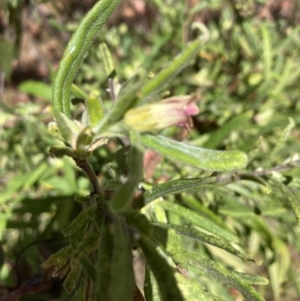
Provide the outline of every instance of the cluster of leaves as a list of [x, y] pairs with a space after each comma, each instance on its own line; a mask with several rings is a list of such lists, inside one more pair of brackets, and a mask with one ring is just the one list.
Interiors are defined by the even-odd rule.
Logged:
[[[276, 31], [274, 24], [255, 22], [250, 18], [237, 18], [238, 11], [229, 6], [222, 5], [224, 11], [219, 22], [208, 24], [210, 39], [205, 44], [197, 37], [174, 59], [166, 58], [170, 62], [165, 69], [158, 71], [165, 58], [153, 58], [174, 38], [181, 38], [177, 20], [190, 19], [204, 7], [200, 5], [179, 17], [183, 4], [176, 1], [173, 10], [168, 10], [165, 3], [154, 1], [164, 17], [168, 17], [161, 30], [174, 29], [162, 38], [157, 33], [153, 54], [146, 59], [140, 54], [134, 53], [115, 70], [110, 53], [104, 44], [100, 45], [101, 56], [110, 86], [110, 97], [117, 96], [112, 105], [107, 109], [99, 98], [106, 93], [72, 85], [75, 76], [99, 28], [120, 2], [101, 0], [85, 18], [68, 45], [53, 87], [53, 114], [57, 123], [50, 123], [50, 132], [64, 142], [55, 146], [41, 121], [37, 135], [31, 135], [34, 122], [23, 119], [16, 121], [28, 134], [23, 147], [14, 150], [15, 159], [1, 163], [9, 173], [12, 162], [17, 160], [21, 167], [19, 175], [14, 174], [2, 198], [4, 206], [23, 217], [18, 224], [7, 221], [12, 213], [6, 210], [2, 227], [21, 229], [21, 235], [51, 236], [54, 230], [63, 230], [63, 235], [70, 239], [70, 244], [54, 254], [43, 264], [44, 268], [54, 266], [54, 275], [64, 277], [64, 285], [68, 292], [73, 292], [73, 300], [133, 300], [143, 300], [139, 290], [144, 291], [145, 300], [233, 300], [237, 290], [248, 300], [282, 299], [292, 300], [294, 291], [300, 293], [295, 268], [291, 266], [292, 254], [299, 252], [299, 204], [297, 198], [299, 193], [298, 162], [295, 125], [299, 121], [297, 102], [299, 73], [296, 68], [299, 40], [298, 29], [285, 28], [286, 35]], [[198, 89], [202, 94], [201, 113], [195, 121], [196, 131], [191, 132], [189, 142], [180, 143], [168, 138], [178, 134], [178, 129], [165, 129], [162, 136], [139, 133], [125, 123], [123, 117], [129, 109], [140, 108], [161, 98], [167, 82], [172, 94], [185, 94]], [[146, 146], [169, 157], [156, 169], [149, 183], [142, 182], [142, 158]], [[139, 249], [145, 259], [146, 269], [144, 287], [137, 288], [134, 279], [132, 249]], [[151, 79], [142, 71], [120, 86], [115, 74], [127, 78], [125, 65], [134, 66], [137, 58], [157, 74]], [[70, 94], [85, 106], [81, 122], [71, 120]], [[15, 147], [13, 128], [5, 132], [4, 149], [9, 150]], [[80, 176], [76, 182], [72, 160], [86, 174], [93, 190], [88, 192], [87, 180]], [[78, 216], [70, 224], [70, 217], [76, 211], [71, 197], [78, 193], [77, 200], [84, 203]], [[45, 163], [40, 150], [52, 144], [51, 153], [58, 158]], [[249, 162], [246, 168], [246, 154], [240, 151], [217, 151], [198, 148], [240, 149], [248, 153]], [[284, 284], [290, 281], [294, 288], [284, 296], [281, 291]], [[252, 285], [267, 285], [270, 278], [272, 294], [262, 286], [256, 291]], [[120, 33], [105, 32], [108, 45], [113, 38]], [[99, 187], [95, 172], [103, 175], [103, 187]], [[143, 187], [147, 192], [136, 195], [137, 187]], [[214, 9], [221, 7], [220, 1], [213, 1]], [[162, 175], [167, 176], [168, 181], [161, 184]], [[259, 259], [263, 259], [264, 265], [258, 268]], [[121, 36], [118, 45], [126, 45]], [[18, 112], [4, 108], [12, 115]], [[63, 168], [63, 176], [57, 174]], [[129, 34], [124, 39], [133, 39]], [[255, 271], [266, 277], [255, 275]], [[94, 19], [101, 17], [101, 23]], [[14, 195], [14, 205], [10, 201]], [[228, 286], [236, 290], [229, 291]]]

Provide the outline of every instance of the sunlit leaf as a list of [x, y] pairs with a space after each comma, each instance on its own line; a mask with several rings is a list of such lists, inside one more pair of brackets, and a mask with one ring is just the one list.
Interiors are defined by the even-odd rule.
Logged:
[[203, 273], [207, 274], [211, 277], [231, 286], [240, 291], [242, 295], [247, 299], [245, 300], [254, 301], [265, 301], [265, 299], [250, 285], [241, 277], [235, 273], [225, 268], [221, 265], [211, 260], [198, 255], [193, 253], [188, 253], [190, 254], [186, 254], [187, 260], [189, 263], [189, 267], [194, 269], [196, 268], [200, 269]]
[[145, 201], [145, 205], [156, 199], [170, 194], [178, 193], [190, 190], [196, 189], [205, 188], [209, 187], [209, 185], [215, 183], [216, 179], [216, 177], [208, 177], [206, 178], [199, 178], [185, 179], [173, 180], [160, 184], [156, 185], [152, 188], [146, 191], [143, 196]]
[[177, 204], [165, 201], [159, 203], [159, 206], [162, 206], [164, 209], [180, 216], [187, 222], [191, 223], [193, 225], [198, 226], [207, 231], [230, 242], [237, 242], [238, 240], [237, 236], [235, 235], [230, 231], [225, 228], [220, 227], [219, 225], [205, 217], [191, 210]]
[[177, 234], [183, 235], [189, 237], [193, 239], [198, 240], [211, 245], [215, 246], [228, 252], [235, 255], [244, 260], [253, 261], [255, 261], [247, 256], [248, 255], [243, 254], [232, 246], [226, 241], [215, 236], [211, 235], [209, 235], [192, 226], [181, 225], [169, 224], [159, 223], [155, 223], [155, 225], [165, 228], [170, 229], [174, 229]]
[[246, 167], [248, 159], [246, 154], [242, 152], [237, 150], [227, 151], [221, 151], [205, 149], [193, 146], [180, 142], [175, 141], [162, 136], [144, 135], [141, 138], [143, 143], [148, 147], [153, 149], [170, 158], [178, 162], [186, 164], [202, 169], [206, 170], [221, 171], [226, 171], [240, 169]]

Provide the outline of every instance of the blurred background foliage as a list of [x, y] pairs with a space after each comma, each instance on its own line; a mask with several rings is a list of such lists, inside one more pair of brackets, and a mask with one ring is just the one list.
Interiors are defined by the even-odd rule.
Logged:
[[[113, 55], [120, 83], [126, 81], [142, 66], [149, 71], [155, 73], [172, 60], [188, 41], [197, 37], [197, 30], [191, 30], [191, 25], [196, 22], [204, 23], [210, 31], [210, 40], [203, 47], [193, 64], [183, 71], [169, 86], [169, 95], [187, 94], [195, 92], [201, 95], [199, 105], [201, 112], [194, 119], [194, 128], [188, 135], [194, 145], [215, 149], [241, 149], [251, 157], [247, 171], [265, 169], [299, 160], [300, 86], [300, 3], [296, 0], [201, 0], [147, 0], [126, 0], [112, 17], [95, 42], [76, 79], [76, 84], [88, 93], [98, 89], [103, 100], [109, 100], [106, 77], [99, 49], [100, 42], [105, 42]], [[80, 205], [73, 201], [74, 195], [89, 195], [89, 183], [69, 158], [58, 159], [50, 157], [48, 151], [54, 140], [47, 132], [47, 124], [52, 120], [49, 111], [52, 79], [66, 44], [82, 17], [95, 2], [91, 0], [33, 1], [4, 0], [0, 5], [0, 188], [0, 277], [2, 286], [15, 286], [18, 281], [22, 283], [40, 271], [40, 263], [65, 244], [61, 231], [80, 211]], [[170, 196], [177, 199], [187, 207], [235, 230], [254, 258], [263, 260], [261, 265], [247, 264], [210, 245], [185, 242], [190, 248], [210, 258], [220, 260], [228, 266], [242, 272], [257, 273], [270, 279], [270, 285], [257, 287], [266, 300], [296, 301], [300, 299], [300, 231], [295, 218], [285, 201], [291, 191], [298, 201], [300, 194], [299, 167], [273, 174], [276, 180], [287, 185], [288, 191], [280, 189], [281, 185], [272, 185], [243, 180], [227, 186]], [[208, 174], [152, 155], [153, 166], [146, 166], [145, 179], [150, 185], [177, 178], [204, 176]], [[123, 159], [113, 144], [95, 151], [91, 162], [103, 186], [108, 187], [124, 173], [115, 166], [115, 158]], [[228, 300], [244, 300], [238, 292], [202, 275], [196, 279], [210, 292]], [[59, 283], [54, 282], [40, 295], [23, 296], [21, 300], [70, 300], [69, 296], [59, 289]], [[164, 131], [177, 139], [187, 136], [185, 130], [172, 128]], [[178, 217], [170, 213], [169, 220], [179, 222]], [[33, 241], [37, 241], [20, 255], [22, 250]], [[20, 273], [16, 276], [16, 266]]]

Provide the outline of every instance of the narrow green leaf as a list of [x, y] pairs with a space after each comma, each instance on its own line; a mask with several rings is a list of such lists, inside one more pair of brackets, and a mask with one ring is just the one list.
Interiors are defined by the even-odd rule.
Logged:
[[62, 234], [66, 237], [70, 236], [83, 227], [83, 226], [88, 219], [88, 214], [86, 214], [90, 211], [95, 211], [95, 208], [93, 207], [88, 207], [81, 211], [79, 215], [65, 228], [62, 230]]
[[127, 182], [120, 186], [120, 187], [115, 193], [110, 203], [112, 210], [116, 212], [121, 210], [129, 206], [133, 199], [135, 191], [143, 176], [143, 155], [142, 151], [138, 148], [132, 144], [130, 151], [129, 158], [129, 169], [128, 178]]
[[159, 206], [162, 206], [164, 209], [180, 216], [187, 221], [194, 225], [204, 229], [209, 232], [230, 242], [238, 242], [238, 237], [234, 234], [225, 228], [220, 227], [219, 225], [212, 221], [191, 210], [177, 204], [166, 201], [164, 201], [159, 203]]
[[209, 301], [214, 301], [214, 300], [210, 295], [206, 293], [202, 287], [201, 288], [200, 284], [193, 280], [185, 278], [181, 274], [177, 274], [175, 275], [177, 282], [177, 283], [186, 301], [196, 301], [200, 300]]
[[159, 290], [156, 279], [150, 269], [147, 266], [145, 273], [144, 290], [144, 294], [147, 301], [161, 301], [159, 294]]
[[72, 250], [70, 246], [66, 246], [50, 256], [46, 261], [42, 263], [41, 267], [45, 269], [58, 264], [59, 263], [65, 263], [71, 255], [72, 254]]
[[154, 244], [149, 238], [142, 234], [140, 239], [139, 244], [142, 250], [148, 264], [155, 277], [163, 300], [184, 301], [184, 299], [177, 285], [173, 270], [168, 264], [164, 258], [158, 253]]
[[91, 252], [96, 250], [99, 243], [99, 232], [95, 232], [82, 239], [78, 243], [72, 255], [71, 266], [74, 266], [78, 265], [82, 258], [89, 255]]
[[191, 269], [199, 268], [203, 273], [207, 274], [215, 279], [219, 280], [224, 283], [231, 286], [240, 291], [247, 301], [265, 301], [265, 299], [251, 286], [241, 277], [235, 273], [226, 269], [221, 265], [211, 260], [193, 253], [186, 254], [189, 265]]
[[249, 284], [254, 285], [267, 285], [269, 284], [269, 280], [266, 278], [259, 275], [243, 273], [235, 271], [233, 271], [237, 276], [242, 278], [243, 280]]
[[45, 83], [31, 80], [29, 80], [21, 83], [18, 87], [18, 89], [22, 92], [39, 97], [43, 98], [47, 100], [51, 101], [52, 97], [52, 89], [50, 85]]
[[172, 62], [152, 79], [147, 82], [142, 89], [142, 99], [152, 96], [160, 92], [163, 87], [169, 82], [189, 64], [195, 57], [198, 54], [204, 42], [198, 39], [189, 44], [176, 58], [172, 60]]
[[63, 113], [68, 117], [70, 117], [70, 92], [73, 81], [89, 49], [100, 30], [111, 15], [121, 2], [121, 0], [101, 0], [96, 3], [81, 22], [78, 28], [70, 40], [62, 58], [53, 87], [53, 105], [58, 111]]
[[221, 151], [205, 149], [185, 144], [184, 143], [175, 141], [162, 136], [142, 135], [141, 139], [144, 145], [155, 150], [168, 157], [179, 162], [193, 166], [202, 169], [206, 170], [221, 171], [227, 171], [239, 169], [246, 167], [248, 158], [246, 154], [238, 150], [226, 151]]
[[74, 84], [72, 84], [71, 87], [71, 91], [73, 95], [77, 98], [86, 99], [88, 96], [81, 88]]
[[114, 301], [131, 301], [132, 299], [135, 288], [135, 282], [133, 268], [133, 259], [131, 250], [132, 246], [132, 243], [128, 227], [123, 217], [117, 217], [114, 222], [112, 226], [114, 246], [113, 250], [111, 266], [111, 278], [109, 296], [107, 300]]
[[[11, 74], [12, 68], [12, 62], [15, 55], [16, 48], [16, 40], [9, 35], [7, 35], [1, 34], [0, 39], [0, 54], [1, 52], [0, 61], [0, 69], [5, 75], [5, 79], [9, 79]], [[5, 14], [4, 13], [3, 18], [5, 18]], [[2, 6], [2, 10], [3, 12], [3, 8]]]
[[300, 203], [299, 201], [287, 186], [273, 179], [271, 179], [271, 180], [282, 193], [282, 196], [287, 204], [292, 209], [298, 223], [299, 226], [300, 224]]
[[101, 43], [99, 46], [100, 55], [104, 64], [105, 74], [106, 72], [107, 77], [110, 77], [113, 72], [114, 72], [115, 68], [112, 56], [108, 47], [106, 43]]
[[216, 181], [216, 177], [208, 177], [206, 178], [197, 178], [183, 179], [173, 180], [160, 184], [159, 184], [148, 190], [144, 193], [144, 201], [145, 205], [158, 198], [161, 197], [171, 194], [179, 193], [187, 191], [194, 189], [206, 188], [210, 185], [215, 183]]
[[86, 298], [87, 280], [88, 282], [87, 275], [84, 275], [81, 280], [80, 283], [79, 289], [74, 292], [74, 295], [71, 301], [87, 301]]
[[84, 227], [81, 227], [74, 233], [70, 235], [70, 244], [72, 248], [73, 251], [75, 251], [78, 245], [84, 237], [86, 232], [86, 229], [88, 225], [87, 223], [82, 226]]
[[154, 227], [148, 220], [145, 215], [137, 212], [133, 210], [127, 210], [123, 212], [122, 211], [122, 216], [125, 218], [127, 223], [131, 226], [135, 228], [147, 236], [150, 237], [153, 235]]
[[86, 256], [83, 256], [80, 260], [80, 264], [81, 264], [84, 270], [88, 276], [92, 281], [95, 285], [96, 283], [97, 272], [95, 267]]
[[211, 245], [215, 246], [228, 252], [234, 255], [235, 255], [243, 260], [251, 261], [255, 261], [254, 260], [243, 254], [239, 251], [233, 247], [226, 241], [224, 241], [224, 240], [211, 235], [209, 235], [191, 226], [181, 225], [170, 224], [158, 223], [154, 223], [154, 224], [163, 228], [170, 229], [174, 229], [177, 234], [183, 235], [189, 237], [193, 239], [198, 240]]
[[63, 285], [69, 294], [73, 291], [79, 279], [82, 269], [81, 265], [79, 264], [75, 266], [70, 270], [70, 271], [68, 275], [63, 284]]
[[106, 221], [108, 220], [104, 220], [101, 226], [100, 241], [99, 239], [98, 257], [96, 265], [97, 275], [96, 283], [96, 287], [97, 293], [96, 293], [98, 301], [105, 301], [109, 300], [108, 298], [108, 294], [110, 286], [111, 269], [113, 249], [113, 239], [112, 226]]
[[27, 189], [31, 188], [33, 184], [39, 180], [44, 174], [49, 167], [49, 165], [48, 164], [44, 162], [45, 163], [40, 164], [36, 169], [29, 173], [25, 180], [23, 184], [23, 188], [26, 189]]
[[209, 138], [204, 144], [203, 146], [206, 148], [213, 148], [217, 147], [220, 142], [228, 135], [233, 131], [237, 129], [242, 129], [249, 124], [252, 117], [253, 113], [252, 111], [248, 111], [233, 117], [233, 118], [223, 125], [217, 130], [212, 133]]
[[262, 37], [263, 43], [263, 55], [264, 69], [264, 73], [265, 81], [270, 81], [271, 73], [272, 61], [273, 57], [271, 49], [272, 47], [271, 42], [270, 33], [266, 25], [262, 25], [261, 28]]
[[292, 130], [295, 126], [295, 121], [291, 118], [289, 118], [289, 122], [287, 126], [285, 127], [281, 133], [275, 146], [271, 152], [268, 157], [268, 160], [272, 159], [284, 145], [287, 139], [290, 135]]

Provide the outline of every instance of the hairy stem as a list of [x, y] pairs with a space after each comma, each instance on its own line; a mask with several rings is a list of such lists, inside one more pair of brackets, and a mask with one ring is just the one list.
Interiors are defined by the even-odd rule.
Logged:
[[88, 178], [92, 188], [92, 193], [90, 194], [94, 194], [99, 195], [101, 190], [99, 184], [98, 179], [93, 169], [89, 163], [86, 159], [78, 160], [74, 159], [76, 160], [74, 160], [77, 166], [84, 171]]

